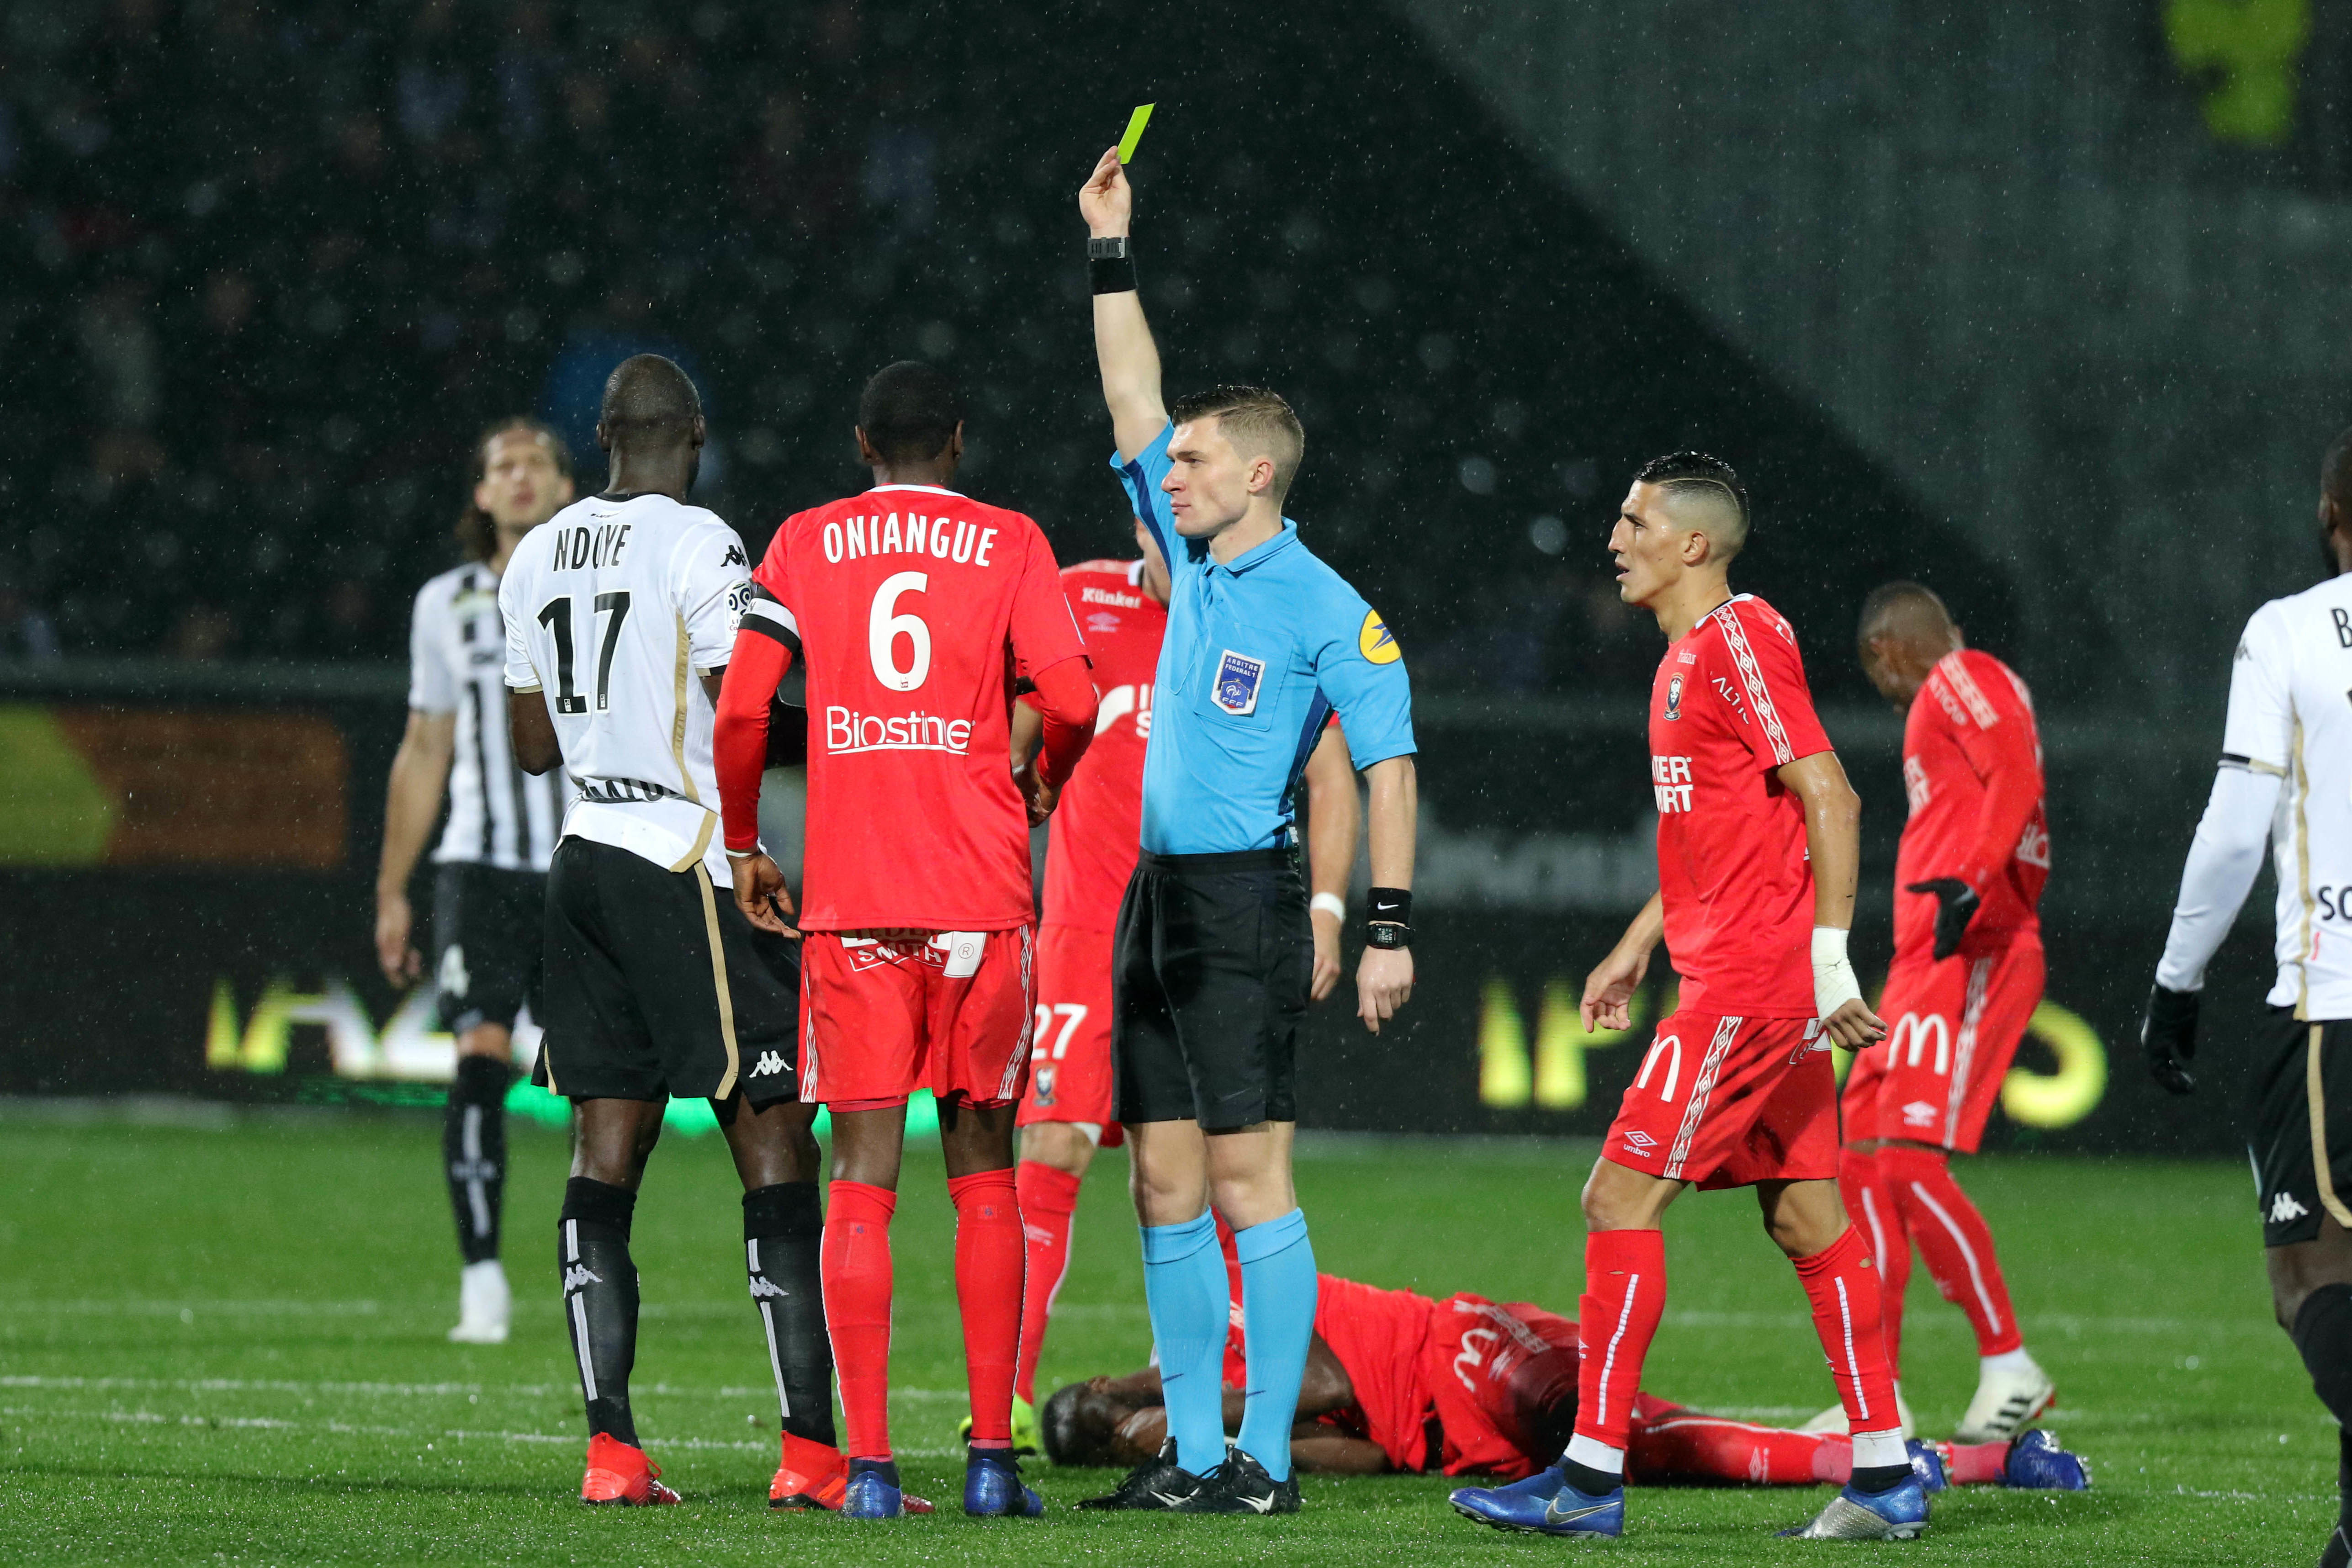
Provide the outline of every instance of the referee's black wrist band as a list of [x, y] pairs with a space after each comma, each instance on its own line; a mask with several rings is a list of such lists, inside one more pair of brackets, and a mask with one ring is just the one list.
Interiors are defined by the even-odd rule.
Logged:
[[1389, 922], [1409, 927], [1412, 921], [1412, 893], [1406, 889], [1379, 887], [1369, 889], [1365, 919], [1370, 922]]
[[1136, 291], [1138, 286], [1136, 271], [1128, 237], [1090, 237], [1087, 251], [1091, 293], [1097, 295]]

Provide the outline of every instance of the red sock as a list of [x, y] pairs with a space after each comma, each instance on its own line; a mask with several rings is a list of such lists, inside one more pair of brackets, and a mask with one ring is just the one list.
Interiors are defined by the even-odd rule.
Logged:
[[1941, 1295], [1965, 1311], [1974, 1330], [1981, 1355], [1988, 1356], [2019, 1349], [2022, 1342], [1988, 1225], [1950, 1173], [1947, 1155], [1938, 1151], [1892, 1146], [1881, 1150], [1879, 1163], [1903, 1209], [1906, 1226]]
[[1016, 1194], [1026, 1241], [1025, 1279], [1020, 1345], [1014, 1384], [1015, 1396], [1034, 1405], [1034, 1379], [1053, 1304], [1066, 1273], [1074, 1216], [1080, 1188], [1079, 1176], [1040, 1163], [1024, 1161], [1016, 1167]]
[[1628, 1447], [1629, 1425], [1642, 1366], [1663, 1314], [1665, 1289], [1664, 1247], [1661, 1230], [1591, 1231], [1586, 1244], [1587, 1286], [1579, 1304], [1584, 1348], [1579, 1375], [1579, 1405], [1574, 1436], [1621, 1452]]
[[825, 1319], [833, 1348], [845, 1420], [844, 1452], [851, 1458], [887, 1460], [891, 1455], [887, 1408], [893, 1271], [889, 1230], [897, 1194], [883, 1187], [836, 1179], [831, 1182], [820, 1258]]
[[1841, 1151], [1839, 1185], [1849, 1215], [1869, 1240], [1881, 1281], [1881, 1323], [1890, 1375], [1900, 1380], [1900, 1342], [1906, 1292], [1912, 1265], [1910, 1246], [1898, 1204], [1876, 1152], [1847, 1149]]
[[969, 1441], [980, 1447], [1009, 1447], [1015, 1365], [1021, 1345], [1025, 1243], [1014, 1175], [1011, 1170], [995, 1170], [950, 1178], [947, 1184], [958, 1215], [954, 1277], [964, 1339], [972, 1426]]
[[1853, 1435], [1898, 1431], [1900, 1425], [1882, 1337], [1880, 1288], [1870, 1246], [1860, 1230], [1851, 1224], [1834, 1243], [1819, 1253], [1792, 1260], [1811, 1306], [1814, 1322]]
[[1825, 1483], [1843, 1485], [1852, 1478], [1852, 1441], [1843, 1434], [1807, 1434], [1677, 1409], [1635, 1422], [1627, 1456], [1627, 1479], [1638, 1485], [1700, 1484], [1790, 1486]]
[[1948, 1479], [1954, 1485], [1999, 1484], [2004, 1481], [2010, 1444], [2004, 1441], [1969, 1445], [1952, 1444], [1946, 1447]]

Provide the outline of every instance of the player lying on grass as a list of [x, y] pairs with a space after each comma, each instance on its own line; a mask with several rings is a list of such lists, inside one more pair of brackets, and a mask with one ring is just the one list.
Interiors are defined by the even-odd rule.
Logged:
[[[1463, 1293], [1441, 1300], [1319, 1275], [1318, 1305], [1290, 1449], [1297, 1469], [1330, 1474], [1426, 1473], [1519, 1479], [1553, 1462], [1574, 1426], [1580, 1355], [1578, 1324], [1538, 1307]], [[1853, 1468], [1853, 1440], [1843, 1434], [1798, 1432], [1708, 1415], [1642, 1393], [1634, 1400], [1627, 1479], [1643, 1485], [1845, 1485]], [[1096, 1378], [1057, 1389], [1041, 1412], [1047, 1456], [1057, 1464], [1151, 1468], [1167, 1433], [1157, 1367]], [[2039, 1429], [2001, 1443], [1913, 1445], [1913, 1464], [1930, 1490], [1948, 1483], [2079, 1489], [2090, 1485], [2089, 1466]], [[1236, 1430], [1243, 1411], [1245, 1362], [1243, 1327], [1234, 1321], [1225, 1348], [1224, 1420]]]

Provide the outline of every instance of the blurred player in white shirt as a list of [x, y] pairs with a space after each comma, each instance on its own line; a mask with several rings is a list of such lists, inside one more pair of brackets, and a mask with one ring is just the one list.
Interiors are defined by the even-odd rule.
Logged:
[[562, 778], [527, 776], [509, 754], [497, 586], [518, 543], [574, 496], [570, 456], [551, 429], [520, 416], [493, 425], [475, 446], [475, 483], [457, 532], [468, 562], [429, 580], [415, 598], [408, 723], [390, 773], [376, 896], [375, 946], [385, 977], [404, 990], [424, 973], [406, 888], [447, 793], [451, 810], [435, 855], [434, 974], [440, 1023], [456, 1036], [458, 1056], [445, 1121], [443, 1156], [462, 1258], [459, 1321], [447, 1337], [459, 1342], [500, 1343], [508, 1337], [511, 1297], [499, 1253], [505, 1161], [504, 1100], [513, 1079], [511, 1032], [522, 1008], [539, 1014], [545, 875], [563, 815]]

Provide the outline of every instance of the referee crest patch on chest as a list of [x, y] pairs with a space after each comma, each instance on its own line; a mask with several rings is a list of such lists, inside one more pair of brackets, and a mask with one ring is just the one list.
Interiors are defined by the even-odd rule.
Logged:
[[1255, 713], [1266, 666], [1265, 661], [1230, 650], [1223, 650], [1213, 689], [1213, 700], [1218, 709], [1234, 716], [1248, 716]]

